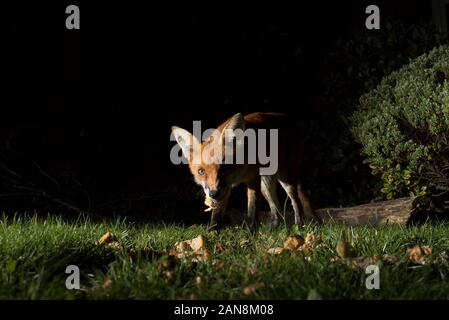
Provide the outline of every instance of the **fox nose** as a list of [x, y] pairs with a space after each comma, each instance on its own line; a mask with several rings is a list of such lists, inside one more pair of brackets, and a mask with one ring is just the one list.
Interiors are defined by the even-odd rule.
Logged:
[[219, 193], [219, 191], [217, 190], [210, 190], [209, 192], [209, 196], [213, 198], [217, 196]]

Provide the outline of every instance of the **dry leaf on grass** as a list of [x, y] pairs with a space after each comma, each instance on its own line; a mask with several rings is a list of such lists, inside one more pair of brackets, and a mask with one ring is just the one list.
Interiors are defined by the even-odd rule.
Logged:
[[191, 251], [192, 249], [195, 253], [205, 248], [205, 241], [204, 236], [200, 235], [190, 240], [185, 240], [180, 242], [176, 242], [175, 244], [175, 248], [177, 252], [182, 253], [186, 251]]
[[175, 250], [170, 250], [170, 254], [175, 256], [180, 259], [190, 258], [194, 261], [204, 261], [209, 260], [212, 256], [210, 252], [206, 249], [204, 236], [200, 235], [195, 238], [175, 243]]
[[175, 243], [175, 248], [176, 252], [177, 252], [181, 253], [185, 251], [189, 251], [191, 249], [190, 244], [188, 239], [187, 241], [183, 241]]
[[287, 238], [283, 245], [284, 249], [291, 250], [298, 250], [305, 242], [304, 238], [299, 235], [292, 235]]
[[215, 246], [216, 253], [217, 252], [221, 252], [225, 251], [225, 248], [222, 242], [217, 242]]
[[208, 260], [212, 257], [211, 253], [206, 249], [204, 236], [200, 235], [190, 240], [181, 241], [175, 243], [175, 247], [165, 251], [168, 255], [167, 259], [161, 263], [160, 270], [164, 279], [168, 282], [173, 278], [173, 269], [180, 259], [188, 259], [192, 262], [200, 262]]
[[255, 283], [248, 286], [243, 289], [243, 293], [247, 296], [249, 296], [255, 293], [255, 291], [264, 287], [264, 283], [262, 283], [258, 282], [260, 283]]
[[427, 246], [423, 246], [415, 245], [414, 247], [407, 249], [407, 253], [409, 256], [409, 260], [414, 263], [419, 264], [425, 264], [427, 259], [428, 259], [432, 252], [432, 251], [431, 247]]
[[357, 255], [354, 250], [352, 246], [347, 242], [343, 234], [341, 238], [338, 242], [336, 248], [337, 253], [340, 258], [345, 259], [349, 258], [353, 258], [357, 257]]
[[110, 232], [108, 232], [106, 233], [96, 241], [96, 244], [100, 246], [104, 246], [105, 248], [118, 250], [123, 248], [123, 245], [119, 242], [114, 234]]
[[305, 242], [304, 245], [311, 248], [315, 247], [321, 244], [322, 242], [322, 240], [321, 235], [316, 235], [316, 236], [310, 233], [309, 232], [306, 236]]
[[105, 289], [107, 289], [111, 287], [113, 283], [114, 282], [110, 279], [108, 278], [107, 277], [102, 285], [102, 288]]
[[300, 250], [305, 252], [307, 253], [318, 247], [322, 245], [322, 242], [321, 235], [316, 235], [316, 236], [310, 233], [309, 233], [306, 235], [305, 242], [300, 248]]
[[316, 248], [320, 246], [322, 242], [321, 236], [319, 235], [314, 236], [313, 234], [308, 233], [305, 240], [301, 235], [291, 235], [287, 238], [282, 247], [276, 247], [268, 249], [267, 253], [271, 254], [278, 255], [285, 251], [296, 252], [310, 253], [312, 249]]
[[248, 247], [250, 244], [251, 243], [250, 240], [246, 239], [245, 239], [241, 241], [240, 242], [240, 246], [243, 248]]
[[203, 249], [205, 249], [205, 240], [203, 236], [201, 235], [200, 235], [195, 238], [191, 240], [190, 241], [190, 247], [191, 247], [193, 251], [197, 252]]
[[110, 232], [106, 232], [105, 234], [98, 239], [96, 243], [97, 245], [101, 245], [113, 242], [117, 240], [114, 234]]

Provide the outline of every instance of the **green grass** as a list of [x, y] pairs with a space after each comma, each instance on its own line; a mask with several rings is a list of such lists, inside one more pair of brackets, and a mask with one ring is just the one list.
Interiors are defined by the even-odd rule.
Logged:
[[[256, 237], [252, 237], [243, 227], [227, 227], [219, 233], [208, 233], [205, 226], [187, 227], [172, 225], [131, 224], [120, 220], [95, 223], [84, 218], [71, 223], [55, 217], [41, 218], [23, 218], [0, 219], [0, 298], [15, 299], [232, 299], [306, 299], [311, 292], [317, 292], [323, 299], [447, 299], [449, 294], [449, 265], [443, 251], [449, 252], [449, 224], [428, 224], [418, 227], [387, 226], [350, 228], [339, 225], [309, 226], [298, 232], [304, 236], [309, 232], [322, 235], [323, 245], [315, 249], [308, 255], [290, 253], [271, 255], [266, 252], [268, 248], [282, 245], [289, 233], [284, 227], [273, 231], [261, 226]], [[400, 258], [396, 264], [380, 263], [380, 290], [367, 290], [365, 286], [365, 269], [351, 268], [340, 262], [331, 262], [336, 255], [336, 245], [343, 229], [349, 242], [356, 240], [354, 246], [358, 255], [365, 256], [391, 254]], [[166, 252], [178, 241], [194, 238], [200, 234], [205, 235], [212, 258], [205, 262], [197, 262], [189, 260], [171, 261]], [[408, 261], [406, 249], [416, 244], [431, 246], [432, 254], [428, 263], [422, 266], [415, 266]], [[81, 273], [81, 290], [68, 290], [65, 286], [66, 275], [65, 268], [69, 265], [78, 265]], [[96, 240], [107, 231], [114, 233], [124, 249], [114, 250], [96, 245]], [[264, 283], [263, 287], [248, 296], [244, 294], [243, 288], [256, 283]], [[218, 241], [224, 245], [225, 250], [219, 253], [215, 246]], [[113, 280], [109, 288], [102, 288], [106, 279]], [[169, 279], [165, 276], [163, 270], [169, 270], [173, 276]], [[240, 245], [241, 240], [251, 240], [245, 247]], [[249, 268], [258, 269], [255, 274], [248, 273]], [[196, 277], [202, 277], [203, 283], [197, 284]]]

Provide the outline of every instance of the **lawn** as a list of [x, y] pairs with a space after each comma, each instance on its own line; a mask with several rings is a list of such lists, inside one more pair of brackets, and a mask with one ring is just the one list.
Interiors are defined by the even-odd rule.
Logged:
[[[69, 222], [57, 217], [38, 218], [30, 216], [0, 219], [0, 298], [13, 299], [308, 299], [448, 299], [449, 293], [449, 224], [445, 223], [408, 227], [389, 225], [374, 227], [347, 227], [335, 224], [308, 226], [301, 230], [282, 227], [272, 230], [262, 226], [254, 237], [242, 226], [228, 226], [220, 232], [208, 232], [206, 226], [191, 226], [132, 223], [119, 219], [94, 222], [84, 218]], [[285, 251], [279, 254], [267, 253], [270, 248], [283, 247], [288, 235], [298, 234], [304, 237], [309, 233], [323, 242], [314, 244], [309, 250]], [[380, 271], [380, 289], [368, 290], [365, 285], [366, 278], [365, 267], [356, 261], [374, 260]], [[66, 289], [66, 268], [74, 264], [80, 269], [80, 290]], [[345, 257], [338, 259], [337, 245], [343, 233], [347, 243], [358, 257], [372, 257], [352, 260]], [[192, 239], [202, 234], [206, 244], [196, 253], [179, 244], [176, 252], [175, 243]], [[411, 261], [407, 249], [416, 245], [427, 246], [431, 249], [419, 262]], [[99, 237], [110, 231], [117, 238], [107, 245], [98, 243]]]

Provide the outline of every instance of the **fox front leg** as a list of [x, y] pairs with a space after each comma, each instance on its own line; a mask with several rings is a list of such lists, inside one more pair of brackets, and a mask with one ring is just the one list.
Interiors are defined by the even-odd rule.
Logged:
[[220, 207], [212, 210], [211, 218], [209, 226], [210, 231], [211, 230], [217, 230], [221, 228], [222, 222], [221, 216], [222, 216]]
[[223, 197], [223, 198], [212, 211], [209, 229], [213, 230], [214, 229], [218, 230], [219, 229], [220, 229], [223, 223], [224, 217], [226, 210], [228, 201], [230, 194], [229, 190]]

